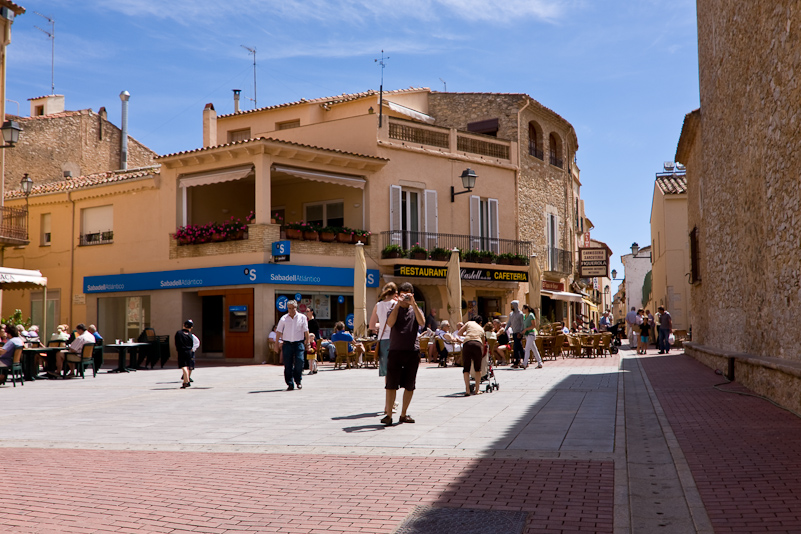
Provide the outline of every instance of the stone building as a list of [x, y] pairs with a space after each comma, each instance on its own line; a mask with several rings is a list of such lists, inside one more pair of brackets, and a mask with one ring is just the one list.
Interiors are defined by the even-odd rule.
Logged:
[[801, 356], [795, 324], [801, 316], [801, 226], [798, 221], [801, 195], [798, 178], [801, 173], [801, 156], [795, 148], [801, 137], [801, 122], [798, 115], [801, 87], [794, 73], [801, 72], [801, 12], [794, 0], [778, 0], [769, 4], [731, 0], [701, 0], [697, 1], [699, 58], [700, 111], [687, 115], [675, 158], [688, 166], [688, 226], [690, 230], [692, 283], [693, 340], [687, 352], [713, 367], [729, 371], [742, 384], [795, 410], [801, 409], [798, 379]]
[[[18, 146], [6, 154], [4, 175], [8, 190], [17, 187], [21, 178], [27, 172], [36, 183], [44, 183], [121, 169], [121, 130], [108, 120], [105, 107], [96, 112], [89, 109], [70, 111], [65, 109], [64, 95], [49, 95], [30, 99], [30, 117], [7, 117], [19, 122], [23, 130]], [[129, 136], [127, 167], [131, 169], [153, 165], [156, 153]]]

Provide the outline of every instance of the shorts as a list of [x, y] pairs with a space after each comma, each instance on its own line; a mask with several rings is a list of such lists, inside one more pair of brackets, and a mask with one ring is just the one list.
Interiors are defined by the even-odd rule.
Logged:
[[642, 343], [647, 343], [649, 339], [650, 338], [646, 335], [642, 335], [641, 334], [640, 339]]
[[385, 389], [395, 390], [402, 388], [408, 391], [415, 390], [416, 376], [420, 361], [419, 350], [390, 350], [388, 354], [388, 362]]
[[194, 357], [194, 353], [190, 353], [186, 354], [178, 353], [178, 368], [188, 367], [193, 370], [195, 365]]
[[476, 340], [465, 342], [462, 348], [462, 357], [464, 365], [463, 370], [464, 373], [471, 373], [471, 364], [474, 371], [479, 373], [481, 369], [481, 362], [483, 355], [483, 347], [481, 342]]
[[384, 377], [387, 375], [388, 359], [388, 355], [390, 340], [388, 339], [384, 339], [379, 341], [377, 346], [378, 358], [378, 368], [380, 377]]

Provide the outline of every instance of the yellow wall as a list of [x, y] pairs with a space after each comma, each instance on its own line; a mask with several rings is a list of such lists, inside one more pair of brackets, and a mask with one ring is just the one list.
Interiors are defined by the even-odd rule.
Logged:
[[687, 223], [687, 194], [673, 195], [664, 195], [655, 183], [651, 220], [652, 248], [652, 298], [649, 304], [654, 314], [658, 306], [664, 306], [671, 315], [675, 329], [687, 330], [691, 324], [690, 287], [686, 273], [689, 273], [689, 243]]

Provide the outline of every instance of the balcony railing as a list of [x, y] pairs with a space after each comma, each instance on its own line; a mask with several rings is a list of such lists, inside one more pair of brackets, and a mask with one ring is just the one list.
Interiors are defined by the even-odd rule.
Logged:
[[398, 245], [405, 249], [410, 249], [413, 245], [418, 244], [430, 251], [435, 248], [443, 248], [447, 250], [457, 248], [463, 251], [475, 250], [484, 251], [490, 251], [496, 254], [505, 254], [509, 253], [529, 257], [531, 253], [531, 242], [523, 241], [482, 237], [459, 234], [449, 234], [403, 231], [385, 231], [381, 233], [382, 239], [381, 246]]
[[562, 169], [564, 164], [562, 159], [558, 158], [553, 154], [551, 154], [550, 157], [550, 164], [556, 166]]
[[477, 154], [500, 159], [510, 159], [509, 144], [502, 144], [490, 141], [462, 135], [458, 135], [457, 140], [457, 150], [465, 152]]
[[17, 242], [22, 243], [28, 241], [28, 234], [27, 225], [28, 213], [26, 208], [17, 208], [2, 206], [0, 208], [2, 215], [2, 220], [0, 223], [0, 241], [11, 242]]
[[546, 270], [559, 273], [570, 274], [572, 271], [573, 260], [571, 251], [564, 250], [552, 247], [546, 249], [547, 262], [547, 266]]
[[113, 231], [107, 231], [103, 232], [99, 232], [84, 234], [80, 235], [80, 246], [93, 245], [108, 244], [113, 243]]
[[544, 160], [544, 153], [542, 149], [537, 147], [535, 143], [531, 142], [529, 144], [529, 154], [541, 160]]
[[[458, 131], [446, 128], [422, 124], [393, 117], [389, 120], [388, 138], [408, 143], [431, 146], [446, 149], [452, 152], [463, 152], [501, 159], [509, 160], [511, 143], [506, 140], [499, 139], [489, 136], [468, 132]], [[451, 146], [452, 139], [456, 141], [455, 146]]]
[[443, 131], [438, 131], [431, 129], [418, 127], [391, 121], [389, 124], [389, 138], [419, 144], [434, 146], [442, 148], [449, 148], [449, 134], [447, 130]]

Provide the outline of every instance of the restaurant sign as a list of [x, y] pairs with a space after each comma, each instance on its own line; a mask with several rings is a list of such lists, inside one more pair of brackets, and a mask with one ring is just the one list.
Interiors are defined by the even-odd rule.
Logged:
[[609, 277], [608, 270], [609, 264], [607, 252], [607, 248], [595, 247], [587, 248], [579, 247], [579, 275], [581, 278], [604, 277]]
[[[512, 271], [492, 269], [470, 268], [461, 268], [461, 280], [467, 280], [497, 282], [528, 282], [528, 276], [526, 271]], [[394, 272], [395, 276], [407, 277], [430, 278], [436, 278], [443, 279], [447, 277], [447, 267], [432, 267], [405, 265], [394, 265]]]
[[564, 283], [560, 282], [555, 282], [543, 280], [541, 289], [544, 290], [549, 291], [564, 292]]

